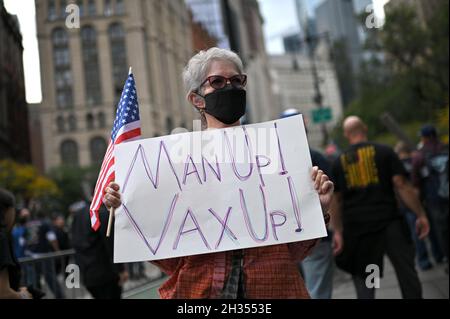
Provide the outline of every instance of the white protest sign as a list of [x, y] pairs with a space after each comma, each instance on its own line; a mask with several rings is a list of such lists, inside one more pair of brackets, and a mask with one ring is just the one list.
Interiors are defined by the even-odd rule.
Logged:
[[114, 262], [146, 261], [293, 242], [327, 236], [318, 195], [314, 189], [311, 177], [311, 160], [302, 117], [296, 116], [280, 120], [231, 128], [185, 133], [141, 140], [120, 144], [115, 147], [115, 158], [116, 182], [121, 186], [122, 206], [116, 210], [115, 228]]

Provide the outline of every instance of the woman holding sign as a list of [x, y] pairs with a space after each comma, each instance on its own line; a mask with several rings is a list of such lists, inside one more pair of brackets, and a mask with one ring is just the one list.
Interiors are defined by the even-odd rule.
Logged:
[[[297, 267], [298, 262], [305, 258], [319, 240], [315, 239], [300, 242], [198, 255], [152, 261], [171, 277], [161, 287], [159, 291], [162, 298], [278, 298], [310, 298]], [[184, 70], [184, 82], [188, 91], [187, 100], [200, 112], [203, 129], [225, 128], [240, 125], [240, 119], [246, 112], [246, 93], [245, 89], [247, 78], [243, 71], [242, 60], [234, 53], [226, 49], [212, 48], [193, 56]], [[314, 166], [311, 177], [319, 196], [323, 212], [328, 212], [334, 188], [333, 184], [322, 171]], [[104, 203], [108, 207], [117, 207], [121, 205], [119, 185], [112, 183], [105, 189]], [[329, 214], [325, 213], [325, 222], [328, 223]]]

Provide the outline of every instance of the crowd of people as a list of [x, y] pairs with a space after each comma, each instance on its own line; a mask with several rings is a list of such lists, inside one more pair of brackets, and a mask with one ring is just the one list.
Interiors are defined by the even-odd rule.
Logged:
[[[367, 125], [357, 116], [349, 116], [343, 123], [342, 131], [349, 144], [348, 149], [327, 157], [316, 150], [310, 149], [313, 166], [311, 178], [319, 197], [329, 235], [324, 239], [230, 251], [152, 261], [170, 277], [159, 289], [161, 298], [308, 298], [327, 299], [332, 298], [333, 273], [335, 265], [352, 275], [358, 298], [375, 298], [375, 287], [366, 285], [367, 267], [374, 264], [383, 272], [383, 259], [386, 254], [395, 268], [403, 298], [423, 298], [416, 265], [424, 271], [433, 267], [425, 240], [429, 237], [435, 264], [446, 262], [448, 274], [448, 148], [438, 141], [436, 129], [429, 125], [422, 127], [420, 144], [417, 148], [400, 143], [394, 148], [369, 141]], [[120, 298], [123, 283], [127, 280], [129, 273], [124, 265], [112, 263], [112, 237], [106, 238], [107, 212], [100, 212], [101, 228], [96, 232], [91, 229], [88, 204], [82, 201], [70, 206], [70, 226], [66, 229], [64, 217], [56, 215], [50, 220], [44, 214], [32, 220], [28, 209], [18, 210], [16, 225], [13, 229], [15, 212], [14, 195], [0, 189], [0, 297], [19, 298], [32, 298], [31, 290], [38, 287], [20, 288], [19, 267], [17, 258], [58, 251], [73, 247], [76, 251], [75, 260], [81, 271], [84, 285], [94, 298]], [[205, 130], [238, 126], [246, 110], [246, 78], [240, 56], [228, 50], [212, 48], [195, 55], [186, 66], [183, 76], [187, 92], [187, 99], [199, 113]], [[121, 206], [120, 186], [113, 182], [106, 187], [103, 201], [107, 209]], [[27, 284], [43, 275], [56, 298], [64, 298], [63, 291], [43, 267], [38, 274], [32, 274], [25, 268]], [[142, 275], [142, 266], [134, 265], [132, 271]], [[283, 113], [282, 117], [300, 114], [295, 110]]]
[[[2, 241], [2, 254], [0, 260], [0, 266], [5, 267], [10, 264], [16, 271], [10, 271], [18, 277], [12, 281], [17, 281], [22, 287], [26, 287], [26, 291], [33, 291], [33, 297], [44, 297], [44, 282], [54, 298], [61, 299], [66, 298], [64, 286], [67, 274], [66, 267], [71, 261], [80, 267], [83, 284], [92, 297], [102, 299], [120, 299], [123, 285], [128, 278], [138, 280], [146, 278], [145, 268], [142, 263], [113, 264], [112, 239], [105, 238], [106, 230], [101, 229], [97, 232], [93, 232], [90, 227], [88, 208], [88, 203], [84, 201], [78, 201], [69, 207], [68, 215], [58, 214], [48, 215], [40, 211], [33, 215], [28, 208], [15, 209], [14, 205], [10, 206], [16, 211], [13, 224], [4, 227]], [[2, 208], [15, 202], [14, 195], [5, 190], [1, 190]], [[23, 261], [19, 272], [19, 260]], [[5, 211], [0, 215], [4, 218]], [[74, 255], [70, 249], [75, 249]]]
[[[438, 142], [436, 129], [426, 125], [421, 132], [422, 144], [413, 155], [413, 170], [410, 181], [404, 165], [392, 148], [368, 141], [368, 127], [357, 116], [350, 116], [343, 122], [343, 133], [351, 147], [339, 154], [329, 154], [328, 159], [315, 150], [310, 150], [314, 168], [313, 180], [318, 172], [330, 183], [329, 178], [335, 183], [331, 206], [321, 204], [325, 214], [330, 213], [332, 217], [327, 238], [320, 241], [309, 241], [290, 251], [289, 245], [281, 245], [213, 254], [176, 258], [154, 262], [171, 277], [160, 289], [161, 298], [286, 298], [331, 298], [334, 260], [337, 266], [352, 275], [358, 298], [375, 298], [375, 288], [366, 286], [367, 266], [376, 265], [383, 275], [383, 259], [385, 254], [389, 257], [397, 273], [403, 298], [422, 298], [422, 290], [415, 265], [415, 252], [413, 238], [422, 243], [430, 231], [430, 218], [433, 230], [431, 236], [435, 244], [436, 262], [448, 262], [448, 179], [448, 153]], [[183, 72], [188, 101], [200, 114], [203, 129], [225, 128], [239, 125], [239, 119], [245, 112], [245, 86], [247, 81], [240, 58], [232, 52], [216, 48], [212, 48], [194, 55]], [[108, 208], [121, 206], [119, 185], [113, 182], [106, 189], [104, 201]], [[412, 231], [408, 228], [407, 217], [402, 212], [402, 206], [407, 209], [414, 227]], [[333, 187], [323, 187], [333, 194]]]
[[[404, 298], [422, 298], [421, 286], [415, 266], [424, 272], [434, 267], [429, 255], [428, 245], [435, 264], [447, 263], [445, 270], [448, 275], [448, 145], [439, 142], [436, 128], [431, 125], [424, 125], [419, 132], [420, 141], [416, 147], [400, 140], [393, 149], [385, 145], [369, 142], [367, 135], [368, 128], [360, 118], [351, 116], [343, 121], [343, 133], [349, 144], [349, 148], [341, 152], [336, 148], [325, 154], [310, 148], [312, 163], [322, 168], [331, 178], [335, 185], [334, 203], [332, 209], [332, 221], [328, 230], [328, 236], [301, 262], [299, 267], [311, 297], [317, 299], [332, 299], [334, 265], [352, 275], [358, 298], [371, 299], [375, 297], [375, 287], [368, 288], [365, 280], [368, 274], [366, 266], [377, 265], [382, 273], [384, 255], [388, 256], [397, 274], [401, 291]], [[290, 109], [280, 114], [282, 118], [300, 114], [297, 109]]]

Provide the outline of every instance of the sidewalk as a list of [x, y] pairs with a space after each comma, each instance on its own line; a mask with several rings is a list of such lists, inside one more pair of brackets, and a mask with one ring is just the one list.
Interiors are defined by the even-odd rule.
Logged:
[[[419, 270], [419, 277], [421, 281], [423, 290], [423, 295], [424, 299], [449, 299], [449, 278], [444, 271], [444, 265], [437, 265], [425, 272]], [[384, 276], [380, 281], [380, 287], [376, 292], [376, 299], [401, 299], [401, 294], [396, 277], [395, 272], [389, 260], [385, 258], [385, 271]], [[356, 293], [350, 275], [336, 268], [335, 269], [334, 282], [333, 299], [356, 299]], [[159, 287], [167, 278], [162, 278], [130, 290], [124, 294], [124, 299], [158, 299], [159, 297], [157, 290]], [[157, 272], [153, 265], [149, 265], [147, 271]]]
[[[424, 299], [449, 299], [449, 276], [444, 272], [445, 265], [435, 265], [432, 269], [425, 271], [419, 271], [419, 277], [422, 284], [423, 294]], [[376, 292], [376, 299], [401, 299], [401, 293], [393, 267], [388, 258], [385, 258], [385, 271], [384, 276], [380, 281], [380, 287]], [[356, 293], [350, 275], [336, 268], [335, 271], [334, 282], [333, 299], [356, 299]]]

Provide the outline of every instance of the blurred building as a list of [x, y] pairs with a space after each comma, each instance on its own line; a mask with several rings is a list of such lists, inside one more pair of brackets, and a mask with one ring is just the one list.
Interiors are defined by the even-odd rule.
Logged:
[[253, 123], [271, 120], [277, 117], [280, 109], [271, 90], [271, 80], [268, 65], [268, 60], [266, 52], [262, 28], [263, 21], [257, 0], [185, 0], [192, 10], [195, 21], [199, 22], [213, 35], [218, 39], [219, 47], [228, 48], [239, 54], [244, 64], [245, 70], [248, 75], [247, 98], [247, 113], [244, 119], [244, 123]]
[[366, 10], [368, 7], [368, 6], [373, 4], [373, 0], [353, 0], [353, 3], [354, 11], [356, 14], [360, 14], [364, 12], [366, 12]]
[[204, 27], [202, 23], [194, 20], [193, 17], [192, 12], [190, 12], [190, 17], [192, 33], [192, 45], [193, 53], [200, 52], [198, 51], [209, 49], [207, 48], [218, 46], [218, 39], [214, 36]]
[[0, 0], [0, 159], [9, 158], [22, 162], [30, 162], [31, 158], [30, 151], [27, 104], [25, 94], [24, 74], [22, 57], [23, 53], [22, 38], [17, 17], [9, 14], [4, 7], [3, 0]]
[[228, 37], [225, 30], [224, 22], [223, 17], [222, 0], [185, 0], [185, 2], [190, 9], [192, 13], [192, 17], [194, 22], [202, 26], [207, 31], [209, 35], [213, 36], [217, 41], [217, 46], [221, 48], [229, 48], [230, 46]]
[[[128, 67], [132, 65], [137, 85], [143, 136], [150, 137], [168, 134], [173, 128], [181, 126], [190, 129], [195, 115], [193, 109], [187, 105], [181, 79], [182, 70], [192, 54], [192, 40], [189, 13], [183, 0], [158, 1], [90, 0], [67, 1], [63, 0], [36, 0], [37, 28], [41, 66], [43, 99], [39, 111], [42, 134], [45, 169], [64, 164], [86, 166], [101, 163], [109, 139], [118, 101], [128, 73]], [[68, 28], [65, 23], [66, 17], [66, 4], [76, 3], [80, 10], [80, 28]]]
[[248, 98], [248, 121], [253, 123], [276, 119], [281, 108], [276, 103], [272, 90], [272, 81], [269, 70], [269, 61], [266, 53], [265, 44], [262, 26], [263, 21], [257, 0], [224, 0], [225, 6], [225, 12], [227, 12], [226, 27], [230, 36], [230, 45], [232, 49], [239, 53], [244, 62], [247, 74], [249, 78], [247, 94]]
[[[314, 99], [317, 92], [315, 91], [313, 70], [310, 58], [307, 54], [300, 53], [291, 53], [293, 54], [277, 55], [270, 56], [270, 68], [273, 80], [273, 90], [283, 110], [291, 108], [295, 108], [301, 112], [307, 120], [308, 132], [308, 141], [311, 147], [318, 148], [322, 147], [322, 137], [321, 124], [314, 124], [312, 118], [312, 111], [318, 109]], [[336, 125], [343, 112], [340, 92], [336, 73], [333, 64], [328, 58], [328, 54], [317, 54], [315, 58], [315, 64], [319, 80], [319, 85], [323, 100], [323, 106], [332, 110], [333, 120], [325, 125], [329, 131]]]
[[[371, 0], [323, 0], [315, 10], [315, 19], [318, 34], [322, 34], [327, 33], [331, 42], [342, 52], [338, 59], [344, 60], [343, 54], [347, 60], [345, 69], [339, 75], [342, 98], [346, 106], [353, 98], [357, 89], [355, 83], [351, 83], [353, 77], [359, 73], [361, 63], [365, 57], [365, 53], [363, 48], [365, 39], [365, 29], [362, 24], [362, 21], [359, 17], [367, 6], [373, 3]], [[336, 61], [341, 63], [344, 61]]]
[[333, 42], [338, 41], [344, 41], [346, 45], [352, 61], [352, 65], [355, 72], [359, 71], [359, 66], [363, 56], [363, 43], [364, 39], [361, 33], [361, 24], [358, 19], [357, 15], [364, 12], [360, 10], [373, 2], [370, 0], [324, 0], [315, 10], [317, 30], [318, 34], [327, 32]]
[[33, 165], [39, 173], [44, 174], [45, 172], [44, 154], [43, 149], [42, 130], [41, 123], [40, 104], [34, 103], [30, 103], [28, 106], [28, 115], [29, 127], [31, 150], [31, 161]]
[[297, 33], [286, 36], [283, 37], [283, 45], [285, 53], [298, 53], [304, 48], [304, 44], [302, 40], [301, 35], [300, 33]]

